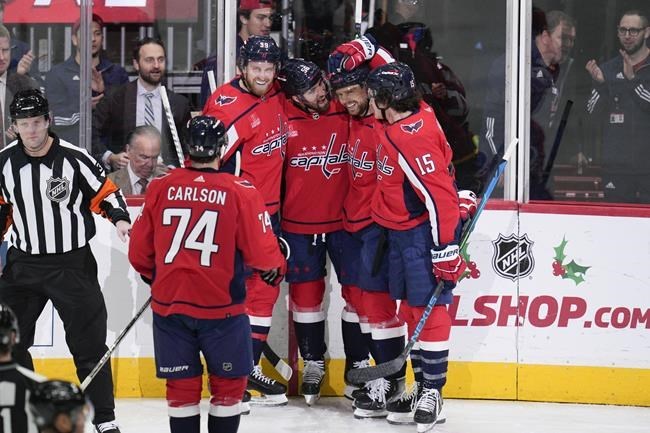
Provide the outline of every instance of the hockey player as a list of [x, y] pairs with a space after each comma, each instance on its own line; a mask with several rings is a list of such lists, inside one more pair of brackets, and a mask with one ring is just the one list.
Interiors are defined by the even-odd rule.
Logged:
[[18, 365], [12, 358], [11, 354], [13, 346], [19, 341], [18, 321], [14, 313], [7, 305], [0, 303], [0, 390], [1, 394], [0, 401], [0, 410], [1, 418], [4, 424], [4, 431], [16, 433], [30, 433], [35, 431], [35, 426], [27, 408], [28, 398], [37, 383], [45, 379], [33, 372]]
[[[445, 306], [452, 301], [451, 290], [466, 267], [457, 245], [460, 229], [459, 201], [451, 168], [452, 153], [432, 109], [422, 101], [416, 90], [413, 73], [407, 65], [393, 62], [371, 71], [368, 80], [368, 92], [374, 115], [386, 125], [381, 133], [377, 154], [378, 185], [372, 200], [372, 218], [388, 231], [389, 286], [392, 297], [402, 300], [399, 315], [407, 323], [410, 334], [421, 317], [430, 295], [440, 279], [446, 286], [421, 333], [419, 344], [419, 362], [412, 364], [419, 387], [414, 417], [419, 433], [433, 429], [442, 409], [441, 392], [446, 380], [449, 335], [452, 322]], [[387, 402], [397, 401], [399, 385], [390, 384], [383, 392]], [[378, 379], [389, 383], [393, 381]]]
[[155, 356], [158, 377], [166, 379], [171, 433], [198, 433], [200, 429], [199, 403], [202, 389], [200, 351], [206, 360], [211, 393], [208, 426], [209, 433], [235, 433], [238, 429], [242, 400], [248, 376], [252, 369], [251, 328], [244, 307], [246, 266], [263, 271], [263, 279], [270, 285], [276, 285], [283, 276], [286, 264], [272, 230], [269, 216], [260, 194], [250, 182], [227, 173], [219, 173], [222, 152], [227, 143], [225, 127], [221, 121], [209, 116], [198, 116], [191, 120], [189, 153], [191, 168], [173, 170], [167, 175], [152, 181], [147, 191], [142, 212], [132, 230], [129, 259], [135, 269], [147, 280], [151, 280]]
[[343, 228], [342, 208], [348, 183], [348, 115], [340, 104], [331, 103], [330, 89], [323, 72], [315, 63], [301, 59], [291, 59], [286, 62], [278, 77], [288, 101], [286, 111], [289, 121], [289, 137], [287, 143], [284, 174], [284, 188], [281, 223], [283, 236], [289, 243], [292, 253], [288, 263], [287, 279], [289, 283], [290, 305], [299, 348], [304, 364], [301, 392], [310, 406], [319, 398], [324, 375], [325, 337], [325, 313], [323, 305], [325, 291], [326, 255], [330, 257], [342, 288], [342, 295], [346, 302], [342, 316], [342, 327], [346, 364], [367, 363], [369, 356], [367, 342], [361, 332], [358, 315], [361, 292], [348, 277], [351, 273], [347, 241]]
[[29, 400], [30, 411], [41, 433], [83, 433], [88, 432], [87, 423], [92, 417], [92, 407], [78, 386], [69, 382], [54, 380], [36, 384]]
[[[355, 285], [362, 289], [362, 325], [371, 338], [370, 350], [376, 363], [380, 363], [392, 360], [400, 354], [404, 345], [404, 322], [397, 317], [396, 302], [390, 296], [388, 289], [388, 262], [385, 253], [385, 230], [373, 222], [371, 214], [371, 200], [377, 186], [377, 177], [375, 164], [379, 125], [370, 106], [366, 86], [369, 70], [367, 66], [361, 66], [351, 71], [334, 72], [330, 77], [330, 82], [337, 98], [350, 114], [349, 156], [349, 188], [345, 197], [343, 226], [349, 238], [347, 255], [349, 259], [352, 279]], [[355, 417], [359, 418], [387, 416], [386, 400], [371, 398], [382, 395], [376, 387], [386, 383], [377, 381], [369, 384], [365, 391], [355, 393]], [[389, 379], [404, 378], [404, 369]]]
[[[287, 121], [283, 109], [284, 97], [276, 80], [280, 59], [280, 51], [272, 38], [267, 36], [251, 36], [242, 47], [239, 60], [241, 75], [221, 86], [210, 96], [203, 110], [205, 115], [216, 117], [223, 121], [227, 131], [228, 143], [222, 165], [227, 172], [236, 173], [237, 152], [241, 155], [241, 176], [256, 186], [262, 195], [270, 215], [274, 233], [279, 236], [279, 216], [282, 167], [287, 135]], [[264, 375], [258, 363], [271, 326], [273, 307], [279, 295], [279, 286], [269, 287], [261, 281], [257, 273], [247, 280], [247, 295], [246, 306], [253, 332], [253, 358], [255, 367], [249, 378], [248, 387], [263, 394], [265, 398], [253, 402], [270, 405], [282, 405], [287, 403], [286, 386]]]

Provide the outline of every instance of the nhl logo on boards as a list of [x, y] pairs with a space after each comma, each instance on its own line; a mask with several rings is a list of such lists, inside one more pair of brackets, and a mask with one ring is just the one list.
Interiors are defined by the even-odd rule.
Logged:
[[534, 259], [532, 253], [532, 248], [533, 242], [524, 234], [521, 238], [513, 234], [506, 237], [500, 233], [498, 238], [492, 242], [494, 246], [494, 253], [492, 263], [494, 271], [499, 275], [513, 281], [527, 276], [531, 274], [534, 268]]
[[46, 195], [49, 200], [57, 202], [61, 202], [65, 200], [69, 197], [70, 193], [70, 181], [66, 177], [60, 178], [52, 177], [46, 181], [47, 183]]

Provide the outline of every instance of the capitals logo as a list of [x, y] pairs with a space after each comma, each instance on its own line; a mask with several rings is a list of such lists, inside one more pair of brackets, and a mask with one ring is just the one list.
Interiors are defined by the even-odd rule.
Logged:
[[237, 97], [233, 97], [224, 95], [220, 95], [215, 101], [217, 105], [224, 106], [229, 105], [233, 103], [237, 100]]
[[358, 138], [355, 142], [353, 150], [351, 148], [350, 157], [350, 162], [354, 179], [364, 176], [363, 175], [362, 171], [373, 172], [375, 163], [374, 161], [367, 159], [369, 152], [364, 150], [359, 158], [357, 156], [360, 146], [360, 141]]
[[388, 155], [386, 155], [382, 158], [380, 160], [380, 155], [383, 145], [380, 144], [377, 149], [377, 169], [382, 173], [388, 176], [392, 175], [393, 171], [394, 171], [394, 167], [389, 165], [388, 162]]
[[332, 151], [336, 141], [337, 133], [332, 133], [328, 145], [324, 154], [316, 155], [310, 155], [294, 157], [289, 160], [289, 165], [293, 167], [304, 167], [305, 171], [309, 171], [314, 166], [320, 166], [324, 176], [328, 179], [341, 171], [340, 165], [347, 164], [349, 160], [349, 155], [346, 149], [346, 145], [344, 142], [336, 155]]
[[420, 119], [415, 122], [411, 124], [407, 124], [403, 125], [400, 126], [403, 131], [412, 135], [416, 133], [422, 128], [423, 124], [423, 119]]
[[278, 117], [278, 128], [271, 130], [265, 134], [266, 141], [260, 145], [255, 147], [251, 150], [251, 154], [257, 156], [267, 154], [265, 155], [270, 156], [274, 151], [279, 149], [281, 151], [281, 155], [284, 159], [284, 151], [287, 142], [288, 136], [286, 124], [280, 115]]

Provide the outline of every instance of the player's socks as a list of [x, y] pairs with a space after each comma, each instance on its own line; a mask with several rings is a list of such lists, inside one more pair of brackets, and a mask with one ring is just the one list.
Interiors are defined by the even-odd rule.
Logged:
[[200, 415], [194, 415], [187, 417], [169, 417], [170, 425], [170, 429], [171, 433], [200, 433]]
[[208, 433], [237, 433], [240, 422], [240, 415], [236, 415], [227, 417], [208, 415]]

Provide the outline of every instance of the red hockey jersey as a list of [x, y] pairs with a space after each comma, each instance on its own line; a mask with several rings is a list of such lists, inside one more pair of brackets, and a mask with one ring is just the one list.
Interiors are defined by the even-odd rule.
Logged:
[[284, 188], [281, 225], [283, 230], [294, 233], [304, 234], [327, 233], [342, 229], [342, 209], [348, 182], [347, 173], [349, 156], [347, 148], [348, 130], [348, 115], [345, 109], [335, 102], [331, 103], [328, 112], [321, 114], [309, 114], [288, 101], [285, 108], [289, 123], [289, 130], [284, 168]]
[[223, 121], [227, 129], [228, 145], [223, 164], [223, 171], [234, 173], [235, 160], [234, 155], [237, 150], [241, 151], [241, 177], [252, 182], [261, 193], [271, 214], [277, 213], [280, 205], [282, 166], [287, 138], [287, 119], [283, 109], [284, 96], [276, 82], [264, 97], [257, 97], [240, 86], [239, 76], [233, 80], [221, 86], [210, 96], [203, 110], [204, 115], [215, 117]]
[[396, 230], [408, 230], [429, 219], [431, 225], [434, 244], [438, 246], [446, 244], [454, 240], [454, 233], [459, 221], [459, 204], [451, 166], [452, 150], [447, 142], [433, 111], [426, 103], [422, 102], [418, 111], [396, 123], [386, 126], [381, 135], [377, 153], [378, 186], [373, 197], [372, 208], [373, 218], [379, 225]]
[[173, 170], [166, 176], [153, 180], [148, 188], [141, 214], [133, 224], [129, 249], [129, 260], [137, 272], [152, 280], [152, 310], [160, 315], [183, 314], [196, 318], [213, 319], [244, 313], [246, 266], [262, 270], [279, 268], [284, 260], [271, 227], [270, 219], [260, 194], [250, 182], [226, 173], [218, 173], [212, 169], [200, 170], [189, 168]]
[[357, 232], [372, 223], [371, 208], [372, 197], [377, 186], [377, 175], [375, 166], [376, 154], [380, 125], [372, 115], [361, 118], [350, 117], [349, 153], [350, 157], [348, 174], [349, 180], [349, 187], [344, 202], [344, 219], [343, 223], [344, 229], [350, 232]]

